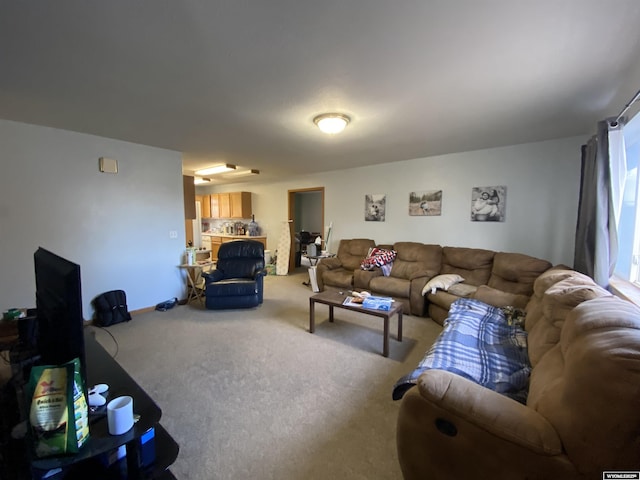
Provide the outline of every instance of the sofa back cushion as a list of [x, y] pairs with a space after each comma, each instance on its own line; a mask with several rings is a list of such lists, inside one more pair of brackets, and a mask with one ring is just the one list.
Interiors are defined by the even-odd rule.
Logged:
[[393, 250], [395, 250], [397, 255], [394, 261], [390, 276], [398, 278], [410, 280], [417, 277], [426, 277], [430, 278], [438, 274], [441, 266], [442, 258], [442, 247], [438, 245], [425, 244], [416, 242], [398, 242], [393, 245]]
[[523, 254], [513, 253], [497, 252], [493, 259], [493, 264], [490, 277], [487, 285], [495, 289], [513, 294], [530, 296], [533, 292], [533, 285], [536, 279], [544, 272], [553, 266], [550, 262]]
[[339, 244], [337, 255], [341, 262], [344, 269], [353, 271], [359, 269], [362, 262], [367, 255], [370, 248], [375, 247], [375, 242], [370, 239], [342, 239]]
[[550, 422], [561, 437], [563, 446], [568, 456], [587, 478], [600, 478], [602, 468], [637, 470], [640, 460], [640, 371], [640, 309], [629, 302], [614, 296], [606, 296], [582, 302], [568, 313], [561, 330], [560, 341], [546, 353], [532, 371], [527, 404]]
[[542, 274], [534, 284], [534, 293], [526, 307], [525, 328], [528, 332], [529, 355], [532, 366], [536, 365], [547, 352], [558, 343], [563, 325], [567, 315], [574, 307], [587, 300], [602, 297], [613, 296], [610, 292], [600, 287], [589, 277], [580, 273], [564, 268], [554, 268]]
[[489, 250], [458, 247], [442, 247], [442, 265], [439, 273], [444, 274], [455, 273], [465, 278], [464, 283], [478, 286], [487, 284], [490, 277], [495, 252]]

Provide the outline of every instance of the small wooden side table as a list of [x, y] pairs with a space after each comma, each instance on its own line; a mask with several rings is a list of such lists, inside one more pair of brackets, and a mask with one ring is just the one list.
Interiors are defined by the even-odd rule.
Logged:
[[203, 298], [203, 291], [198, 286], [202, 277], [202, 272], [204, 268], [209, 268], [215, 263], [211, 261], [200, 261], [193, 265], [187, 264], [178, 265], [180, 269], [185, 269], [188, 283], [188, 290], [187, 303], [188, 303], [195, 299], [202, 302]]
[[311, 266], [315, 266], [321, 259], [335, 257], [335, 254], [329, 253], [324, 253], [326, 254], [316, 255], [310, 255], [304, 254], [303, 256], [309, 260]]

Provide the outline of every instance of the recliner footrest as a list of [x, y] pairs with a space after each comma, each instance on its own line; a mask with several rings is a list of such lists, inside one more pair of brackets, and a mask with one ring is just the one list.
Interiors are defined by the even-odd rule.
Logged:
[[235, 279], [227, 279], [207, 284], [206, 291], [206, 296], [209, 297], [245, 296], [250, 295], [255, 295], [259, 292], [256, 280], [240, 279]]

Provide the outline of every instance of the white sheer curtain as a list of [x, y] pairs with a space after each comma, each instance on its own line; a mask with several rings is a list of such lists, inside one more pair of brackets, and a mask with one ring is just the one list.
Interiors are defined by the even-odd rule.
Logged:
[[582, 148], [582, 160], [581, 183], [575, 244], [574, 265], [575, 269], [590, 276], [600, 285], [606, 288], [613, 273], [618, 256], [618, 242], [617, 227], [619, 218], [626, 175], [626, 162], [623, 133], [624, 121], [618, 121], [614, 127], [610, 118], [598, 123], [597, 132]]
[[626, 119], [621, 119], [613, 126], [609, 123], [608, 131], [609, 135], [609, 163], [611, 183], [611, 190], [616, 229], [619, 227], [620, 217], [626, 180], [627, 171], [626, 148], [623, 130]]

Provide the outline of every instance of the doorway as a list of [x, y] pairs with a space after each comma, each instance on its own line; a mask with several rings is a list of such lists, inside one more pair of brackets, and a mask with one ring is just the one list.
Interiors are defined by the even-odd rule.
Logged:
[[298, 247], [295, 236], [301, 231], [305, 231], [310, 233], [313, 240], [318, 236], [324, 237], [324, 187], [311, 187], [311, 188], [288, 190], [288, 217], [292, 222], [292, 242], [290, 252], [290, 270], [294, 269], [300, 262], [300, 255], [301, 251]]

